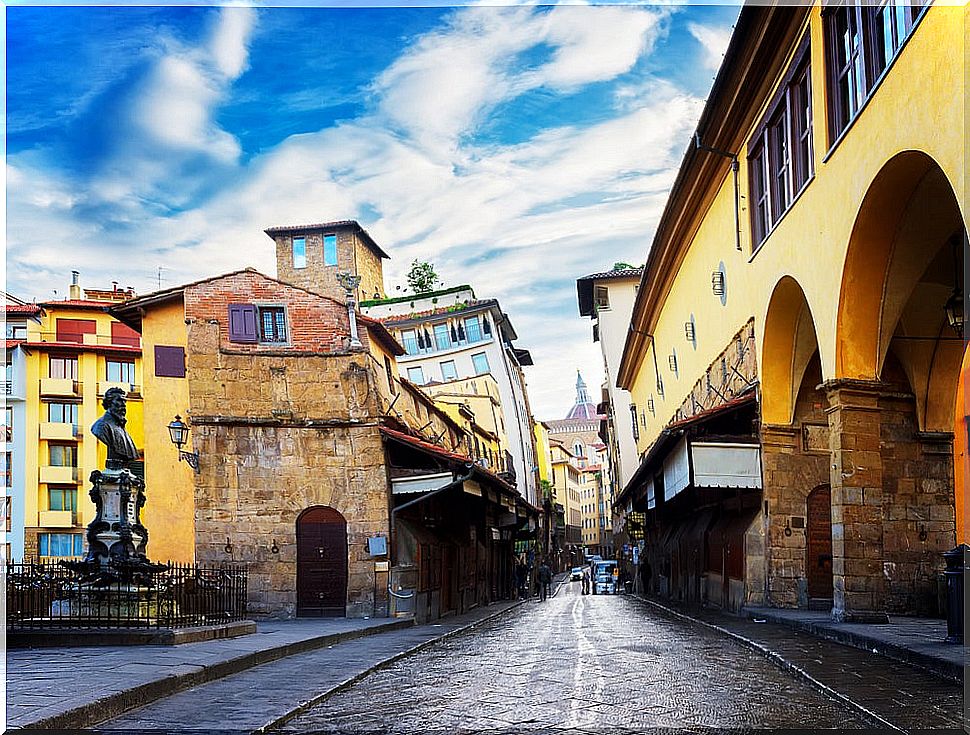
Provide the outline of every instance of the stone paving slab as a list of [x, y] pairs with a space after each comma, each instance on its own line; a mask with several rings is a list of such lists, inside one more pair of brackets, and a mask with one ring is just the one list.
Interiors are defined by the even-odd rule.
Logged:
[[154, 700], [267, 662], [358, 637], [413, 627], [412, 620], [331, 618], [259, 622], [256, 633], [240, 638], [203, 641], [170, 648], [154, 646], [104, 646], [7, 650], [6, 659], [7, 728], [81, 728]]
[[821, 691], [870, 715], [870, 719], [891, 731], [964, 731], [964, 706], [962, 685], [864, 648], [860, 649], [762, 618], [748, 619], [729, 615], [712, 610], [685, 609], [652, 599], [636, 597], [641, 603], [675, 616], [718, 630], [759, 651], [783, 667], [812, 683]]
[[522, 603], [515, 601], [498, 603], [474, 610], [464, 615], [445, 618], [426, 625], [416, 626], [340, 643], [265, 664], [173, 695], [115, 718], [100, 725], [95, 731], [109, 735], [150, 731], [258, 732], [280, 725], [321, 700], [355, 683], [369, 673], [446, 637], [465, 630], [501, 615]]
[[882, 654], [927, 670], [944, 678], [959, 682], [964, 681], [964, 670], [968, 662], [966, 646], [945, 643], [947, 623], [942, 619], [891, 616], [889, 624], [837, 623], [827, 612], [756, 607], [748, 607], [743, 611], [748, 617], [786, 625], [791, 628], [806, 631], [815, 635], [868, 651], [875, 650]]

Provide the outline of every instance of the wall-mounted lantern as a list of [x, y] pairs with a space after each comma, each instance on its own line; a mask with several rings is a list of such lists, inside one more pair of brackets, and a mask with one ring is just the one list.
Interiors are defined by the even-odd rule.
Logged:
[[725, 273], [719, 270], [712, 273], [712, 290], [714, 295], [719, 296], [724, 296], [726, 292]]
[[685, 322], [684, 326], [685, 330], [685, 336], [687, 341], [693, 343], [696, 341], [695, 325], [693, 320]]
[[182, 450], [181, 447], [188, 442], [189, 427], [182, 421], [180, 415], [176, 415], [175, 419], [168, 425], [171, 441], [178, 449], [178, 457], [179, 461], [186, 461], [189, 465], [196, 473], [200, 473], [199, 464], [199, 454]]

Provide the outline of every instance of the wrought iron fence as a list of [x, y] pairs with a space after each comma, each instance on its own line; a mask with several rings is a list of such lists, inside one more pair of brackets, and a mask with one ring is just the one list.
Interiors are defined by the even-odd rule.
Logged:
[[8, 563], [2, 566], [6, 574], [7, 630], [53, 628], [95, 629], [100, 628], [182, 628], [220, 624], [245, 619], [248, 575], [245, 566], [208, 567], [195, 564], [168, 564], [166, 570], [153, 575], [151, 585], [83, 583], [74, 572], [52, 563]]

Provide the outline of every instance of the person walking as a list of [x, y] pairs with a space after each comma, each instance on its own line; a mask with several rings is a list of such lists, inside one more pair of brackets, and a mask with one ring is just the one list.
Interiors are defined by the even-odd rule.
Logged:
[[552, 572], [547, 561], [544, 560], [538, 571], [538, 579], [540, 587], [540, 602], [544, 602], [548, 596], [550, 587], [552, 580]]
[[582, 594], [585, 595], [589, 594], [590, 590], [590, 573], [588, 567], [582, 571]]

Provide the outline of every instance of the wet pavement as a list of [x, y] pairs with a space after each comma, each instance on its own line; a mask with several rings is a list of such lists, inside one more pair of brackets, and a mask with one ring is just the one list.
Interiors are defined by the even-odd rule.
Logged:
[[641, 730], [648, 728], [797, 728], [801, 729], [868, 728], [873, 725], [850, 707], [818, 693], [816, 689], [725, 635], [663, 614], [634, 598], [623, 596], [580, 596], [578, 583], [566, 585], [546, 603], [533, 602], [468, 633], [449, 638], [370, 675], [286, 723], [280, 732], [411, 732], [432, 730], [455, 731]]

